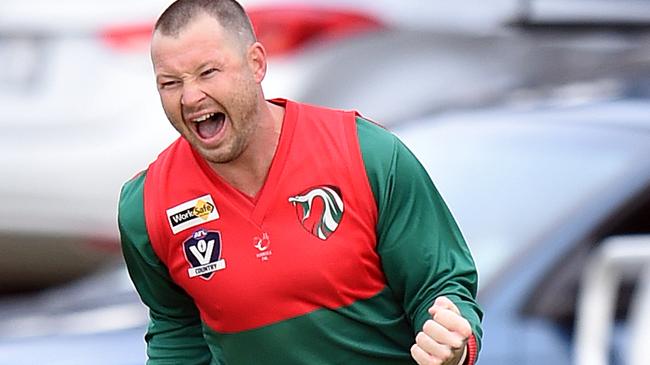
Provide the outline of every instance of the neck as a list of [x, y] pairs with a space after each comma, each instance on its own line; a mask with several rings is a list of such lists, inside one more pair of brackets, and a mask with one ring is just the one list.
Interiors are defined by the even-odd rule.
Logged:
[[260, 105], [260, 110], [257, 116], [259, 120], [257, 127], [248, 145], [239, 157], [231, 162], [220, 164], [210, 163], [210, 165], [222, 178], [232, 186], [248, 196], [252, 197], [256, 196], [264, 184], [266, 180], [278, 144], [284, 116], [284, 108], [264, 100]]

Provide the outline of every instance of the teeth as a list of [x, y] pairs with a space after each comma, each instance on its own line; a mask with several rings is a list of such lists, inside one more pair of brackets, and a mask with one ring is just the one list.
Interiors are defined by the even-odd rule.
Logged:
[[193, 122], [198, 123], [202, 122], [209, 119], [210, 118], [216, 114], [214, 113], [209, 113], [193, 120]]

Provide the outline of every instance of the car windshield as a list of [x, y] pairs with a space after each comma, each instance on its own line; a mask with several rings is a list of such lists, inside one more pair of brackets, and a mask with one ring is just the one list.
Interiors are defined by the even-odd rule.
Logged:
[[445, 120], [411, 125], [396, 132], [423, 163], [456, 219], [475, 257], [482, 282], [488, 283], [496, 272], [523, 248], [546, 232], [582, 202], [586, 201], [624, 174], [648, 144], [648, 133], [631, 133], [628, 128], [593, 127], [570, 123], [521, 123], [514, 120], [467, 122], [462, 120]]

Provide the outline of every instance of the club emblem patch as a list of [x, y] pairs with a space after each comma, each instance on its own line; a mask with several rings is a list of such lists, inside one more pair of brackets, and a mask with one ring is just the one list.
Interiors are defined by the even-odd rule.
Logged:
[[166, 211], [169, 223], [173, 233], [176, 234], [188, 228], [194, 227], [204, 223], [218, 219], [219, 215], [211, 195], [208, 194], [186, 202], [169, 209]]
[[290, 197], [288, 200], [296, 209], [299, 221], [306, 230], [321, 240], [325, 240], [331, 236], [337, 229], [344, 213], [344, 206], [341, 193], [339, 188], [334, 186], [325, 185], [310, 188], [298, 195]]
[[221, 258], [221, 236], [219, 231], [208, 231], [204, 229], [199, 229], [192, 234], [183, 244], [184, 253], [187, 261], [190, 265], [188, 272], [190, 279], [200, 275], [204, 279], [209, 280], [215, 272], [223, 269], [227, 266], [225, 260]]
[[253, 245], [258, 251], [256, 257], [261, 261], [269, 261], [269, 259], [272, 254], [272, 250], [270, 250], [271, 242], [268, 233], [264, 232], [261, 236], [257, 236], [253, 238]]

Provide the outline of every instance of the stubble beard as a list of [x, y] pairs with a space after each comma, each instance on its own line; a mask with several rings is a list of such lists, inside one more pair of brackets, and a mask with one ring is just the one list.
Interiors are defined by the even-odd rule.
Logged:
[[240, 81], [247, 86], [237, 92], [230, 101], [230, 107], [227, 111], [227, 120], [229, 129], [228, 134], [218, 147], [209, 149], [207, 148], [198, 148], [199, 152], [206, 161], [213, 164], [224, 164], [232, 162], [239, 158], [247, 148], [257, 128], [259, 122], [258, 119], [259, 101], [257, 92], [249, 82], [242, 80]]

